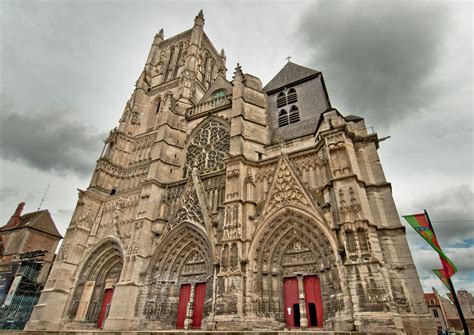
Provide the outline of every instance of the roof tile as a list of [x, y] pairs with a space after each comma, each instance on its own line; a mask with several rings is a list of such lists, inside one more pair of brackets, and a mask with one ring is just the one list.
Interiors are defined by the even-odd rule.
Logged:
[[264, 87], [264, 91], [267, 92], [283, 87], [300, 80], [313, 75], [321, 73], [320, 72], [288, 61], [285, 65], [269, 83]]

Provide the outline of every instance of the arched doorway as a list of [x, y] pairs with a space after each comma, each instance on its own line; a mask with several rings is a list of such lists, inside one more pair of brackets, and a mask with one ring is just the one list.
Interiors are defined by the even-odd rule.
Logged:
[[184, 223], [175, 228], [165, 236], [154, 256], [150, 265], [146, 289], [146, 300], [144, 310], [145, 317], [150, 320], [159, 322], [161, 328], [187, 328], [201, 329], [202, 319], [209, 315], [212, 298], [213, 276], [210, 246], [204, 232], [192, 224]]
[[304, 215], [287, 210], [270, 222], [266, 223], [259, 232], [251, 248], [252, 271], [250, 275], [251, 280], [247, 287], [247, 308], [249, 313], [274, 319], [291, 328], [306, 327], [323, 327], [326, 320], [333, 315], [337, 309], [331, 299], [337, 298], [341, 292], [334, 248], [317, 221]]
[[119, 281], [123, 265], [123, 255], [120, 247], [113, 239], [103, 243], [91, 252], [82, 269], [77, 281], [69, 311], [69, 319], [94, 325], [98, 328], [103, 328], [104, 321], [107, 317], [112, 301], [115, 284]]

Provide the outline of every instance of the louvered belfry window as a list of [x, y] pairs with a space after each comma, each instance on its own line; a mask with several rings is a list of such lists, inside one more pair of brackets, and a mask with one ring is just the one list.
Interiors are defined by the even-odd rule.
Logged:
[[285, 106], [287, 103], [287, 98], [285, 93], [284, 92], [280, 92], [277, 97], [277, 108]]
[[278, 114], [278, 127], [280, 128], [300, 121], [300, 113], [298, 108], [295, 104], [297, 103], [297, 94], [295, 89], [291, 88], [286, 92], [280, 92], [277, 97], [277, 108], [283, 107], [287, 105], [293, 105], [289, 108], [289, 112], [285, 109], [281, 109]]
[[287, 100], [288, 104], [292, 104], [297, 102], [297, 94], [295, 89], [293, 88], [289, 90], [287, 96]]
[[288, 118], [288, 114], [286, 110], [284, 109], [280, 111], [278, 117], [278, 127], [283, 127], [288, 125], [289, 123]]
[[290, 110], [289, 117], [289, 123], [291, 124], [296, 123], [300, 121], [300, 117], [299, 110], [296, 106], [292, 106]]

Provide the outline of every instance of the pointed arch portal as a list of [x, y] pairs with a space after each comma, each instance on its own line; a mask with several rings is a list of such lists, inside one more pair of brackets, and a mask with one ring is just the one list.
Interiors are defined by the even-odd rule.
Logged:
[[337, 275], [336, 256], [333, 248], [328, 238], [315, 221], [298, 213], [289, 210], [283, 212], [272, 221], [266, 223], [264, 228], [258, 233], [259, 238], [252, 245], [253, 265], [253, 286], [249, 294], [252, 298], [251, 308], [253, 313], [274, 318], [281, 322], [285, 322], [289, 328], [296, 328], [301, 326], [316, 327], [323, 327], [324, 319], [329, 316], [324, 314], [325, 306], [324, 299], [335, 292], [332, 281]]
[[190, 223], [182, 223], [166, 235], [151, 262], [152, 266], [149, 271], [149, 282], [144, 314], [149, 319], [158, 321], [169, 328], [200, 328], [203, 317], [208, 314], [209, 308], [212, 298], [212, 261], [210, 244], [201, 230]]
[[107, 317], [112, 301], [115, 284], [119, 281], [123, 265], [123, 256], [121, 247], [113, 240], [108, 240], [93, 250], [83, 265], [78, 278], [69, 311], [69, 316], [70, 320], [83, 321], [94, 324], [99, 328], [103, 328], [104, 321]]

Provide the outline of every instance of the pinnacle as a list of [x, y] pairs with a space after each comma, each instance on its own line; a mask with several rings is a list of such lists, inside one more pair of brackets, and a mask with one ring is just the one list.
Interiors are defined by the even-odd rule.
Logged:
[[234, 79], [238, 77], [243, 78], [243, 74], [241, 66], [238, 62], [237, 65], [234, 71]]
[[202, 9], [201, 9], [198, 14], [197, 16], [200, 17], [204, 18], [204, 14]]
[[158, 37], [163, 38], [164, 36], [164, 32], [163, 28], [161, 28], [158, 33], [157, 36]]
[[221, 57], [226, 57], [224, 49], [222, 47], [220, 54]]

